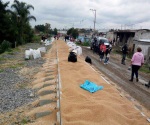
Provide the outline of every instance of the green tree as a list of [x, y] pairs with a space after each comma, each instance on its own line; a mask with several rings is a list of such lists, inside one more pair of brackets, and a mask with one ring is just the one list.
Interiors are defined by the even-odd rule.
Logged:
[[18, 32], [16, 32], [17, 36], [18, 36], [17, 39], [18, 44], [22, 44], [25, 43], [26, 39], [25, 40], [26, 36], [25, 34], [26, 28], [26, 26], [29, 27], [29, 21], [33, 19], [34, 20], [36, 21], [36, 18], [34, 16], [30, 15], [30, 11], [28, 10], [33, 9], [34, 11], [34, 7], [31, 5], [29, 5], [24, 2], [19, 2], [18, 0], [14, 0], [14, 2], [11, 7], [12, 8], [15, 10], [11, 12], [13, 18], [16, 18], [17, 28], [18, 26]]
[[8, 7], [9, 2], [5, 3], [4, 3], [0, 0], [0, 45], [4, 39], [7, 40], [9, 40], [7, 38], [9, 33], [7, 32], [9, 31], [11, 26], [9, 25], [11, 24], [10, 21], [8, 14], [7, 15], [8, 10], [6, 10], [7, 5]]
[[52, 32], [50, 28], [51, 28], [51, 25], [48, 23], [44, 24], [46, 25], [36, 25], [35, 27], [35, 31], [40, 32], [42, 32], [42, 35], [46, 35], [44, 36], [49, 37]]
[[45, 33], [46, 29], [47, 28], [43, 25], [37, 25], [35, 26], [35, 30], [37, 30], [37, 31]]
[[78, 31], [79, 30], [75, 29], [72, 31], [72, 35], [75, 40], [79, 35]]
[[67, 31], [67, 35], [70, 35], [75, 39], [78, 37], [79, 33], [77, 29], [71, 28]]
[[57, 28], [54, 28], [53, 34], [56, 35], [57, 35], [58, 31]]
[[67, 31], [67, 35], [72, 35], [72, 33], [74, 29], [75, 28], [71, 28]]

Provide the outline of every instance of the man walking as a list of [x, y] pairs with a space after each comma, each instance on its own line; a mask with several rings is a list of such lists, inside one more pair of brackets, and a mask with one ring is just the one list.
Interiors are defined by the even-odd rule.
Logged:
[[128, 52], [127, 42], [126, 44], [125, 42], [125, 44], [122, 48], [122, 59], [121, 64], [125, 65], [126, 56]]

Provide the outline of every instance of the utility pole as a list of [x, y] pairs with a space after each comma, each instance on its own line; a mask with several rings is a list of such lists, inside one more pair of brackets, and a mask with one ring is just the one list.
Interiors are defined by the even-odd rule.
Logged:
[[89, 9], [94, 12], [95, 12], [94, 15], [94, 30], [95, 32], [95, 28], [96, 18], [96, 10], [94, 9]]

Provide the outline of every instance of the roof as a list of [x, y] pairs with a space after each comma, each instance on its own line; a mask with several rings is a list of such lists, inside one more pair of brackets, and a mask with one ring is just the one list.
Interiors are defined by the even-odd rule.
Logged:
[[117, 33], [135, 33], [137, 31], [135, 30], [118, 30], [113, 32]]
[[146, 42], [150, 43], [150, 39], [140, 39], [137, 41], [142, 42]]

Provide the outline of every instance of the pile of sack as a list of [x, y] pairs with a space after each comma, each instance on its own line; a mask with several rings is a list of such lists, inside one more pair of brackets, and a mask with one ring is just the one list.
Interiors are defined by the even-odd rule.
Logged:
[[76, 46], [76, 44], [73, 44], [75, 43], [68, 41], [70, 42], [67, 42], [68, 47], [69, 45], [69, 50], [70, 52], [68, 57], [68, 61], [71, 62], [77, 62], [77, 55], [81, 55], [82, 53], [82, 48], [80, 46]]
[[69, 47], [69, 51], [77, 50], [75, 51], [77, 51], [77, 55], [81, 55], [82, 53], [82, 48], [80, 46], [76, 46], [76, 44], [72, 42], [67, 42], [67, 44]]
[[45, 47], [41, 47], [36, 50], [34, 49], [25, 50], [25, 59], [28, 60], [33, 58], [34, 59], [41, 58], [41, 54], [42, 56], [45, 52], [46, 54], [46, 48]]
[[44, 43], [45, 46], [47, 46], [51, 44], [54, 40], [54, 38], [53, 38], [50, 40], [45, 39], [45, 41], [41, 40], [41, 43]]

